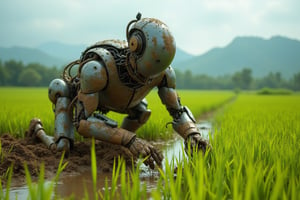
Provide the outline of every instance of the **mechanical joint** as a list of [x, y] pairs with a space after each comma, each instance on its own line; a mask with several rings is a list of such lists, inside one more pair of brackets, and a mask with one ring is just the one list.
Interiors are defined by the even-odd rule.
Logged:
[[196, 133], [200, 133], [195, 123], [196, 122], [194, 117], [190, 111], [186, 106], [184, 106], [179, 110], [176, 112], [175, 112], [173, 117], [175, 117], [173, 123], [172, 122], [174, 130], [178, 133], [185, 139], [190, 135]]
[[67, 84], [64, 80], [60, 79], [54, 79], [49, 85], [48, 92], [48, 96], [50, 100], [53, 104], [56, 104], [57, 99], [60, 97], [69, 97], [70, 93], [69, 88]]

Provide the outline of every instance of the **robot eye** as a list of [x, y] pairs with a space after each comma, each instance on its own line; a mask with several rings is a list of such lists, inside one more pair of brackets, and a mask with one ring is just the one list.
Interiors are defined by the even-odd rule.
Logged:
[[137, 54], [137, 55], [141, 55], [143, 53], [144, 47], [144, 39], [143, 34], [139, 31], [134, 31], [129, 40], [129, 45], [128, 43], [131, 52], [133, 52]]

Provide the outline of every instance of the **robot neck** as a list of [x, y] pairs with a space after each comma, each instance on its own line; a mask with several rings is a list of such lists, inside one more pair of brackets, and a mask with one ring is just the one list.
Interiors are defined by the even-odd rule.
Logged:
[[132, 54], [128, 54], [127, 59], [127, 65], [126, 65], [129, 76], [140, 84], [145, 85], [151, 82], [152, 78], [147, 78], [143, 76], [143, 75], [138, 72], [137, 68], [136, 59]]

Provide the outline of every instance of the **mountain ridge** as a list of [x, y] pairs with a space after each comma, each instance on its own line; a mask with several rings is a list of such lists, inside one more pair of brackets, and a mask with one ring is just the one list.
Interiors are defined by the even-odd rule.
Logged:
[[[255, 77], [261, 77], [266, 75], [271, 72], [280, 72], [284, 78], [290, 78], [296, 73], [300, 71], [300, 41], [296, 39], [292, 39], [284, 36], [274, 36], [268, 39], [254, 36], [239, 36], [235, 38], [226, 46], [213, 48], [205, 53], [197, 56], [192, 55], [179, 48], [176, 49], [176, 54], [171, 66], [177, 70], [184, 71], [189, 70], [194, 74], [204, 74], [216, 77], [226, 75], [231, 75], [238, 71], [240, 71], [244, 68], [250, 68]], [[80, 58], [81, 53], [85, 50], [88, 45], [80, 44], [75, 45], [71, 44], [66, 44], [58, 42], [49, 42], [40, 45], [36, 48], [20, 47], [16, 46], [10, 47], [0, 47], [0, 58], [2, 62], [12, 59], [17, 61], [21, 61], [25, 64], [32, 62], [37, 62], [49, 67], [54, 66], [61, 67], [76, 59]]]
[[43, 64], [49, 67], [55, 66], [59, 66], [67, 62], [60, 58], [59, 58], [49, 55], [41, 50], [34, 48], [19, 46], [14, 46], [10, 47], [0, 47], [0, 58], [2, 62], [4, 62], [10, 60], [14, 60], [23, 62], [24, 64], [33, 63], [38, 63]]
[[300, 41], [281, 36], [274, 36], [269, 39], [265, 39], [258, 37], [246, 36], [248, 37], [237, 37], [234, 39], [227, 45], [223, 47], [214, 48], [203, 54], [195, 57], [185, 62], [183, 62], [173, 65], [174, 69], [179, 69], [179, 65], [181, 70], [189, 70], [197, 74], [204, 74], [212, 76], [219, 76], [232, 74], [245, 68], [249, 68], [252, 70], [254, 77], [259, 77], [264, 76], [271, 72], [280, 72], [285, 77], [290, 77], [294, 74], [300, 71]]

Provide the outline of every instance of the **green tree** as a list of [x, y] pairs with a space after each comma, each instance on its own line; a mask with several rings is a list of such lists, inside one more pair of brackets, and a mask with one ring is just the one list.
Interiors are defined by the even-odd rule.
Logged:
[[186, 70], [183, 76], [184, 78], [183, 88], [192, 88], [192, 81], [193, 77], [192, 76], [192, 72], [190, 70]]
[[35, 70], [30, 68], [25, 68], [20, 74], [18, 78], [18, 83], [19, 81], [20, 85], [27, 86], [38, 86], [42, 78], [40, 74]]
[[44, 86], [48, 86], [51, 81], [56, 78], [60, 77], [60, 73], [58, 69], [54, 67], [50, 68], [47, 67], [38, 63], [30, 63], [26, 66], [28, 69], [32, 69], [34, 70], [40, 74], [42, 79], [41, 80], [39, 84], [39, 85]]
[[293, 88], [296, 90], [300, 90], [300, 72], [299, 72], [295, 74], [294, 75], [292, 80], [293, 84]]
[[4, 86], [2, 85], [7, 85], [7, 80], [8, 82], [9, 75], [3, 66], [1, 60], [0, 61], [0, 85]]
[[267, 87], [271, 88], [275, 88], [284, 87], [285, 83], [284, 80], [283, 80], [280, 72], [275, 72], [277, 73], [270, 72], [269, 74], [261, 79], [257, 80], [257, 87], [260, 88]]
[[245, 68], [241, 71], [239, 71], [235, 73], [232, 77], [232, 80], [236, 88], [246, 89], [250, 89], [253, 81], [252, 74], [252, 70], [248, 68]]
[[4, 63], [4, 69], [7, 73], [7, 84], [10, 85], [18, 85], [18, 79], [19, 75], [22, 71], [24, 68], [23, 63], [19, 61], [20, 62], [18, 62], [14, 60], [10, 60]]

